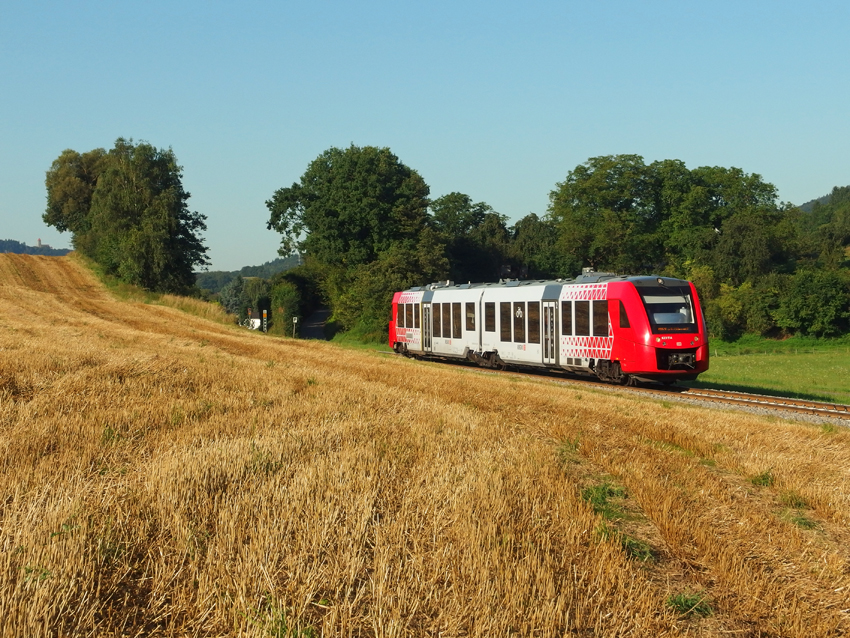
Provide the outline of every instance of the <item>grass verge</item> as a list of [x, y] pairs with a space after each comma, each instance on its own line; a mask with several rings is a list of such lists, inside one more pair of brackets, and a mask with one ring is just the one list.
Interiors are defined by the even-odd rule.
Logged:
[[850, 337], [829, 340], [797, 337], [783, 341], [747, 338], [731, 344], [711, 341], [711, 358], [709, 370], [701, 375], [697, 381], [682, 383], [688, 387], [733, 390], [812, 400], [850, 404], [850, 384], [846, 383], [850, 375]]

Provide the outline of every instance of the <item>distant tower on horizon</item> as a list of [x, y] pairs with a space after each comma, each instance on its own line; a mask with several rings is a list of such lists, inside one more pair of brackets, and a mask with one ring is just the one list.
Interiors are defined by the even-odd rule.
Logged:
[[40, 238], [38, 238], [37, 242], [37, 246], [40, 247], [42, 246], [42, 243]]

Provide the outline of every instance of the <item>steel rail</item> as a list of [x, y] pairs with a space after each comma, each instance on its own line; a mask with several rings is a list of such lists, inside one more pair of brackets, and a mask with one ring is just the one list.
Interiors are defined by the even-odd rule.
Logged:
[[695, 388], [680, 389], [680, 395], [691, 397], [732, 404], [750, 405], [823, 416], [835, 417], [850, 420], [850, 405], [822, 402], [733, 391]]
[[640, 394], [662, 394], [689, 399], [694, 399], [714, 403], [776, 410], [780, 412], [805, 414], [850, 421], [850, 405], [822, 402], [733, 391], [697, 388], [675, 387], [656, 385], [630, 386], [617, 386], [579, 378], [568, 380], [583, 384], [587, 383], [597, 387], [605, 387], [634, 392]]

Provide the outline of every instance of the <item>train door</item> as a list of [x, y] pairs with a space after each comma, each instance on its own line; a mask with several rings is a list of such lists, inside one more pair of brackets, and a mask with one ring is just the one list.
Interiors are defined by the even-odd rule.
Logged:
[[546, 301], [542, 302], [543, 308], [543, 364], [556, 364], [556, 360], [558, 340], [557, 339], [557, 302]]
[[432, 338], [431, 307], [431, 303], [427, 302], [422, 304], [422, 350], [425, 352], [432, 352]]

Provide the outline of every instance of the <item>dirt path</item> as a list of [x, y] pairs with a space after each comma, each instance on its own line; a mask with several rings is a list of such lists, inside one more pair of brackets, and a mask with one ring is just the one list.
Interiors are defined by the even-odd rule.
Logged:
[[323, 340], [328, 340], [325, 331], [325, 326], [330, 314], [330, 308], [322, 307], [304, 320], [299, 331], [299, 335], [302, 339]]

